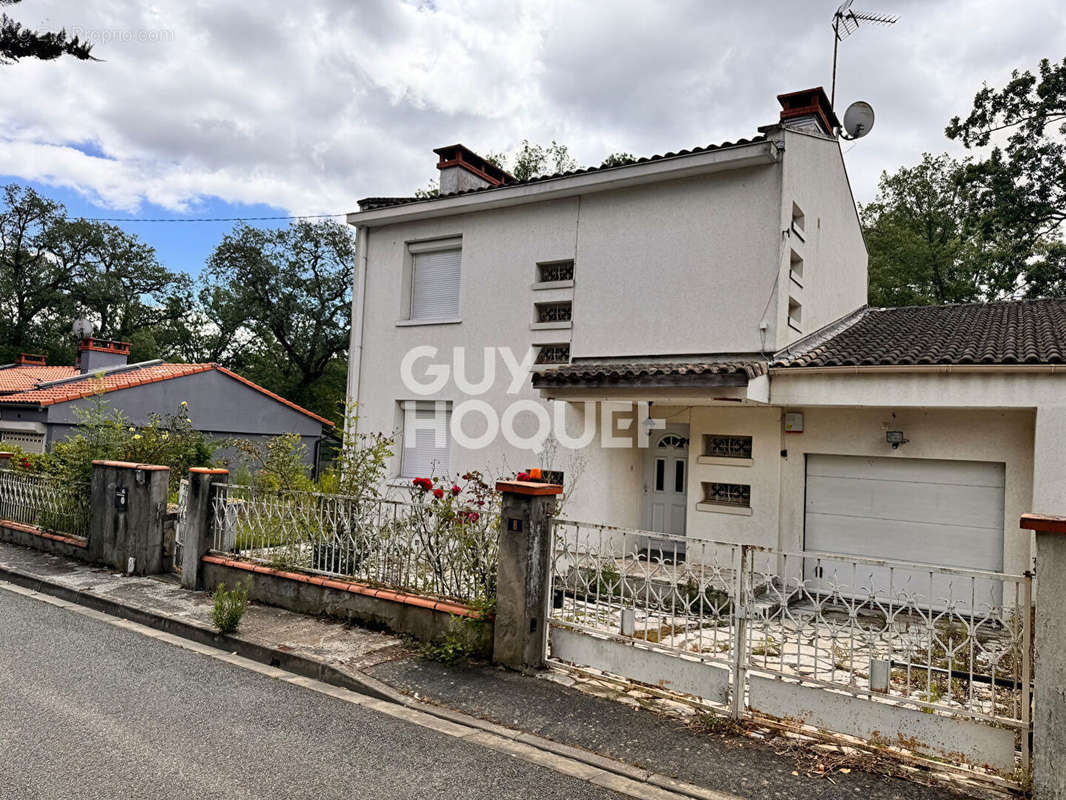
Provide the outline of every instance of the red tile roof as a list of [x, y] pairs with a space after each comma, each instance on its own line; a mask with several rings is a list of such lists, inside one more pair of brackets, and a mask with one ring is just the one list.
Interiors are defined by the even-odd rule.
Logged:
[[0, 370], [0, 392], [8, 392], [23, 389], [31, 388], [39, 381], [51, 381], [71, 376], [78, 374], [78, 369], [71, 366], [21, 365]]
[[0, 370], [0, 394], [0, 404], [36, 405], [42, 407], [68, 402], [110, 392], [214, 370], [224, 374], [277, 401], [326, 425], [333, 426], [332, 422], [216, 364], [189, 364], [166, 363], [149, 365], [120, 372], [105, 373], [101, 376], [86, 375], [84, 379], [33, 389], [38, 381], [44, 383], [78, 375], [78, 369], [70, 367], [21, 366]]

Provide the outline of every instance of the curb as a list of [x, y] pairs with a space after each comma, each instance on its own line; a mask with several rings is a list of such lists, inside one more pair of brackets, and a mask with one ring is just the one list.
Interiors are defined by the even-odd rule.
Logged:
[[27, 589], [186, 639], [205, 646], [226, 650], [247, 659], [434, 717], [449, 723], [479, 730], [486, 734], [563, 758], [648, 786], [651, 793], [660, 790], [699, 800], [742, 800], [737, 795], [713, 790], [648, 771], [608, 757], [518, 730], [509, 728], [442, 706], [416, 700], [365, 674], [343, 672], [322, 662], [236, 637], [219, 634], [211, 628], [162, 613], [127, 605], [113, 600], [58, 584], [0, 565], [0, 579]]

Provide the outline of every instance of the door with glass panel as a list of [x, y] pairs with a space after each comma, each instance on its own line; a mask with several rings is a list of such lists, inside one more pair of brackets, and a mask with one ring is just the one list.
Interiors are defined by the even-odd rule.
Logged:
[[[669, 425], [667, 429], [653, 432], [645, 458], [644, 491], [644, 526], [646, 530], [681, 536], [685, 535], [686, 526], [689, 438], [687, 425]], [[660, 551], [664, 557], [672, 557], [675, 552], [680, 556], [684, 554], [684, 543], [648, 538], [649, 552]]]

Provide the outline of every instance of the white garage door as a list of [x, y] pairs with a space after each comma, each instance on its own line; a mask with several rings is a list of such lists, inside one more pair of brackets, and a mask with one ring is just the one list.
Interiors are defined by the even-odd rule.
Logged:
[[1000, 463], [914, 459], [811, 455], [807, 457], [805, 550], [918, 562], [968, 569], [1001, 571], [1003, 562], [1004, 465]]

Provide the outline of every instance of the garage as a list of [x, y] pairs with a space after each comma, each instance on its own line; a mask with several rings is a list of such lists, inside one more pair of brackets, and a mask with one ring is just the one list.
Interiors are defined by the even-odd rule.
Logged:
[[1003, 566], [1004, 506], [1004, 463], [810, 454], [806, 460], [805, 547], [807, 551], [831, 552], [875, 558], [921, 562], [959, 568], [1001, 571]]

